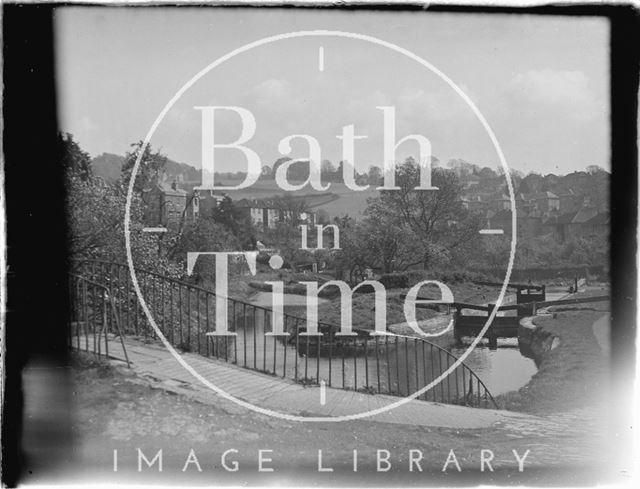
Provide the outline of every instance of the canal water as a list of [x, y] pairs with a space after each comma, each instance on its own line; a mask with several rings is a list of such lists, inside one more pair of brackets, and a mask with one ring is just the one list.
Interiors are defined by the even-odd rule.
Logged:
[[[537, 371], [536, 363], [522, 354], [519, 349], [517, 339], [498, 339], [498, 349], [492, 350], [486, 345], [480, 345], [470, 352], [464, 361], [482, 380], [493, 395], [497, 395], [517, 390], [526, 385]], [[456, 357], [460, 357], [466, 352], [466, 347], [454, 345], [449, 349]]]
[[[414, 338], [390, 336], [371, 339], [366, 335], [352, 338], [342, 337], [329, 342], [327, 333], [322, 339], [292, 335], [286, 340], [281, 337], [265, 336], [270, 330], [270, 314], [260, 308], [235, 321], [237, 336], [232, 340], [214, 339], [214, 354], [245, 367], [312, 384], [323, 382], [329, 386], [398, 395], [406, 395], [422, 389], [447, 369], [452, 368], [451, 374], [423, 394], [420, 398], [449, 402], [482, 391], [482, 387], [464, 366], [453, 367], [455, 360], [447, 351], [458, 357], [464, 355], [467, 345], [456, 344], [452, 334], [434, 339], [440, 348]], [[536, 371], [536, 363], [520, 354], [516, 340], [500, 340], [497, 350], [490, 350], [486, 345], [479, 345], [468, 355], [464, 362], [494, 396], [518, 389], [526, 384]], [[271, 293], [261, 292], [253, 297], [251, 303], [256, 306], [271, 307]], [[285, 294], [285, 305], [305, 305], [305, 296]], [[286, 330], [295, 331], [294, 325], [286, 324]]]

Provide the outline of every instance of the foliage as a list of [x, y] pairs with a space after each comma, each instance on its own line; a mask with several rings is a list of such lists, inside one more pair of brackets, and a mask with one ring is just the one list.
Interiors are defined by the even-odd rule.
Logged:
[[[87, 177], [86, 167], [82, 165], [69, 165], [65, 163], [84, 153], [76, 143], [66, 145], [66, 153], [62, 155], [62, 162], [66, 165], [67, 215], [69, 227], [68, 247], [72, 258], [94, 258], [124, 263], [126, 259], [124, 228], [127, 189], [122, 181], [107, 185], [101, 178], [92, 177], [90, 170]], [[132, 197], [130, 209], [131, 216], [130, 225], [131, 251], [133, 260], [137, 267], [161, 273], [179, 279], [183, 274], [180, 265], [169, 261], [162, 253], [162, 240], [171, 241], [172, 237], [152, 235], [142, 232], [142, 202], [140, 196], [134, 193]], [[72, 140], [71, 134], [61, 139]]]
[[91, 164], [91, 159], [89, 154], [80, 148], [79, 144], [75, 141], [70, 133], [59, 133], [57, 138], [58, 152], [63, 167], [68, 174], [85, 182], [91, 178], [93, 174]]
[[237, 244], [236, 250], [251, 250], [256, 248], [256, 233], [251, 221], [250, 216], [246, 215], [238, 208], [234, 205], [232, 199], [226, 195], [213, 211], [212, 217], [214, 222], [222, 226], [236, 238]]
[[407, 275], [402, 273], [390, 273], [384, 274], [377, 280], [387, 289], [400, 288], [405, 288], [409, 287], [409, 280]]
[[[144, 148], [139, 167], [135, 177], [134, 191], [140, 195], [144, 189], [149, 187], [154, 179], [158, 179], [163, 174], [168, 160], [166, 156], [159, 151], [154, 151], [149, 143]], [[132, 150], [125, 155], [125, 161], [122, 168], [122, 178], [126, 185], [128, 186], [134, 166], [144, 145], [144, 141], [140, 140], [139, 142], [131, 144]]]
[[[241, 251], [241, 246], [239, 240], [227, 227], [210, 219], [201, 219], [196, 222], [187, 224], [174, 246], [172, 256], [174, 260], [186, 266], [186, 258], [188, 252], [207, 252], [230, 251]], [[205, 279], [212, 279], [215, 275], [215, 260], [211, 257], [202, 256], [197, 260], [193, 273], [196, 282]]]
[[432, 174], [432, 184], [439, 190], [416, 190], [420, 182], [419, 166], [410, 158], [396, 170], [396, 184], [399, 190], [382, 190], [380, 196], [368, 200], [368, 206], [365, 212], [365, 227], [375, 258], [375, 264], [387, 272], [398, 270], [406, 270], [416, 265], [420, 265], [424, 268], [438, 264], [457, 262], [464, 262], [468, 253], [477, 243], [478, 230], [480, 226], [479, 218], [464, 209], [460, 199], [462, 187], [455, 173], [449, 170], [435, 169]]
[[301, 249], [301, 234], [300, 229], [295, 227], [287, 222], [278, 222], [275, 227], [266, 229], [262, 234], [264, 242], [269, 244], [270, 247], [278, 250], [280, 256], [283, 258], [285, 267], [294, 269], [299, 265], [309, 260], [311, 256], [310, 251]]

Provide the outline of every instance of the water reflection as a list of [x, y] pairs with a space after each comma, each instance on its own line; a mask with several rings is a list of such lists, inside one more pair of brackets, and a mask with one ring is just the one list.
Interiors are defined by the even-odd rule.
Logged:
[[[465, 362], [483, 381], [493, 395], [497, 395], [517, 390], [526, 385], [537, 370], [536, 366], [533, 360], [522, 355], [519, 351], [516, 338], [503, 344], [501, 339], [497, 350], [491, 350], [485, 345], [479, 345], [466, 357]], [[457, 357], [462, 356], [466, 350], [466, 346], [454, 346], [450, 351]]]
[[[213, 338], [213, 354], [244, 367], [263, 371], [309, 384], [316, 384], [322, 381], [333, 387], [404, 396], [422, 389], [447, 369], [452, 368], [451, 374], [420, 397], [424, 399], [442, 402], [468, 403], [465, 398], [484, 395], [484, 386], [463, 366], [453, 367], [455, 360], [446, 350], [459, 357], [467, 350], [465, 345], [456, 345], [451, 334], [437, 339], [442, 349], [414, 338], [392, 336], [388, 337], [370, 338], [366, 335], [330, 339], [326, 332], [323, 338], [291, 335], [287, 338], [264, 335], [270, 331], [270, 313], [266, 310], [250, 308], [249, 313], [232, 321], [237, 335], [234, 339]], [[536, 370], [534, 362], [520, 355], [516, 344], [490, 351], [486, 346], [479, 346], [465, 359], [465, 363], [480, 379], [493, 395], [518, 389], [527, 383]], [[293, 332], [305, 324], [287, 323], [284, 330]]]

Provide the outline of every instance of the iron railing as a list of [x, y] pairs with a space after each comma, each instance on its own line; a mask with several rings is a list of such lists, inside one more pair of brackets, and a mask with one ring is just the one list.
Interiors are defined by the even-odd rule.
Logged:
[[117, 310], [116, 302], [108, 287], [79, 275], [73, 273], [69, 274], [69, 294], [71, 307], [69, 319], [68, 338], [69, 346], [109, 358], [109, 336], [114, 335], [119, 337], [124, 356], [129, 367], [129, 361], [120, 324], [120, 320]]
[[[417, 392], [437, 378], [459, 359], [439, 346], [421, 338], [399, 335], [371, 336], [367, 330], [353, 328], [357, 336], [338, 336], [339, 326], [320, 322], [318, 328], [323, 336], [306, 336], [306, 319], [284, 312], [284, 330], [289, 336], [264, 335], [272, 330], [272, 309], [228, 297], [228, 329], [236, 336], [214, 336], [216, 294], [202, 287], [145, 270], [136, 269], [136, 277], [143, 296], [159, 329], [172, 345], [185, 352], [194, 352], [267, 374], [292, 379], [299, 383], [319, 385], [322, 381], [326, 386], [378, 394], [386, 394], [403, 397]], [[124, 334], [149, 339], [156, 337], [133, 290], [128, 266], [118, 263], [89, 260], [74, 261], [76, 273], [88, 278], [90, 283], [101, 283], [108, 290]], [[495, 400], [483, 382], [468, 366], [461, 362], [449, 375], [436, 385], [419, 396], [423, 400], [480, 407], [497, 407]]]

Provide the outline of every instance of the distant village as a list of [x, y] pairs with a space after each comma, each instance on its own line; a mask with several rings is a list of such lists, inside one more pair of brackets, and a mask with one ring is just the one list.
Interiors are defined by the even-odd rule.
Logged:
[[[145, 223], [150, 226], [161, 226], [171, 230], [177, 229], [183, 219], [188, 223], [195, 222], [201, 218], [210, 217], [213, 211], [228, 194], [208, 189], [203, 190], [196, 187], [188, 191], [181, 188], [178, 183], [182, 180], [178, 177], [169, 183], [165, 175], [144, 191], [143, 198], [145, 205]], [[315, 225], [316, 221], [316, 213], [311, 210], [304, 210], [297, 212], [291, 209], [284, 209], [275, 198], [253, 199], [244, 198], [233, 202], [235, 208], [241, 211], [245, 217], [249, 217], [253, 225], [262, 230], [275, 228], [278, 222], [290, 222], [294, 221], [299, 224]], [[290, 201], [299, 202], [303, 205], [304, 197], [291, 197]]]
[[[610, 225], [607, 190], [609, 174], [598, 167], [590, 167], [587, 172], [577, 172], [565, 176], [529, 174], [523, 177], [517, 173], [513, 175], [518, 234], [525, 237], [550, 235], [560, 244], [579, 237], [606, 236]], [[192, 222], [211, 214], [227, 194], [219, 191], [203, 190], [186, 182], [182, 173], [168, 177], [165, 173], [144, 191], [145, 221], [149, 226], [161, 226], [171, 229], [176, 229], [181, 221]], [[481, 168], [458, 160], [450, 165], [464, 186], [461, 197], [463, 207], [481, 216], [486, 229], [502, 229], [505, 234], [510, 234], [512, 225], [511, 204], [505, 178], [489, 168]], [[321, 215], [322, 199], [308, 199], [304, 196], [294, 194], [290, 199], [298, 201], [303, 209], [298, 212], [282, 208], [276, 195], [266, 198], [234, 200], [234, 206], [250, 218], [253, 225], [262, 230], [274, 229], [278, 222], [285, 221], [311, 225], [329, 222], [326, 215]], [[345, 213], [353, 213], [353, 209], [345, 209]], [[331, 220], [340, 216], [328, 216]]]

